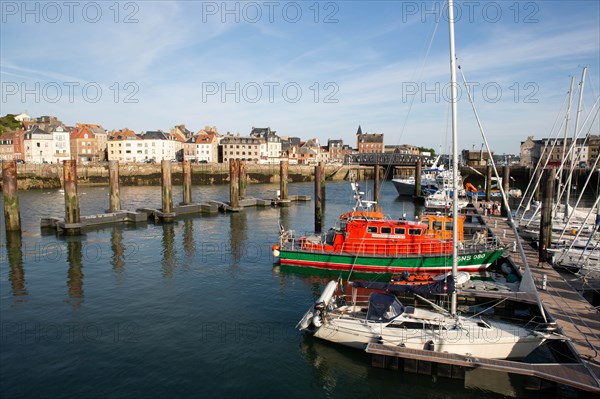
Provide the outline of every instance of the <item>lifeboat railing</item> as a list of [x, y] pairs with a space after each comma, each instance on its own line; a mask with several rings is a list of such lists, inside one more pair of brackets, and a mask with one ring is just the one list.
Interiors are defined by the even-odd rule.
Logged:
[[[406, 257], [441, 255], [451, 255], [452, 249], [452, 240], [441, 240], [436, 242], [397, 244], [366, 242], [358, 243], [345, 243], [334, 253], [343, 254], [365, 256], [383, 256]], [[464, 255], [487, 251], [506, 249], [496, 237], [488, 237], [471, 240], [466, 240], [458, 243], [458, 255]], [[320, 243], [310, 242], [305, 242], [301, 243], [299, 238], [296, 238], [292, 232], [288, 232], [280, 237], [280, 246], [281, 250], [298, 251], [313, 253], [324, 253], [330, 251], [325, 251], [324, 246], [325, 242], [322, 236]]]

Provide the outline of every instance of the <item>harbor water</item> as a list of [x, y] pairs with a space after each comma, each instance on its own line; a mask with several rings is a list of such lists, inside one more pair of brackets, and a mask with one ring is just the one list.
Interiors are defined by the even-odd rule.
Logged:
[[[319, 294], [328, 279], [278, 268], [270, 251], [279, 233], [279, 223], [300, 233], [314, 231], [313, 202], [297, 202], [286, 208], [246, 208], [243, 212], [180, 218], [171, 224], [111, 225], [85, 232], [83, 236], [67, 237], [40, 231], [40, 218], [51, 216], [64, 217], [64, 195], [58, 191], [19, 191], [23, 231], [21, 236], [7, 236], [1, 225], [0, 272], [0, 396], [4, 398], [37, 397], [61, 398], [130, 397], [144, 398], [187, 397], [218, 398], [230, 397], [283, 398], [471, 398], [511, 396], [548, 397], [547, 393], [526, 390], [525, 379], [498, 373], [473, 375], [462, 381], [374, 368], [367, 353], [303, 336], [294, 326]], [[348, 182], [327, 183], [324, 229], [333, 224], [339, 215], [349, 210], [354, 203]], [[160, 187], [121, 187], [122, 208], [160, 207]], [[391, 182], [385, 182], [379, 199], [384, 212], [393, 217], [414, 217], [416, 207], [410, 199], [399, 199]], [[81, 215], [100, 214], [108, 207], [108, 187], [79, 187]], [[226, 200], [229, 193], [227, 185], [194, 187], [193, 201]], [[248, 195], [260, 198], [272, 198], [279, 187], [275, 185], [255, 185], [248, 187]], [[290, 184], [289, 194], [313, 195], [313, 183]], [[174, 203], [181, 199], [181, 188], [174, 188]], [[369, 192], [371, 181], [361, 187]]]

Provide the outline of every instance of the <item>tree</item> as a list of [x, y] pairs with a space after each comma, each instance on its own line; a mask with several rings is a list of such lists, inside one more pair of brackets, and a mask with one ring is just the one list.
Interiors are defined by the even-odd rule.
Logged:
[[435, 156], [435, 150], [432, 148], [418, 147], [420, 148], [418, 148], [421, 153], [426, 152], [432, 153], [431, 154], [432, 157]]
[[0, 134], [5, 133], [3, 132], [18, 130], [21, 126], [20, 122], [15, 119], [14, 115], [10, 114], [8, 114], [5, 116], [0, 118]]

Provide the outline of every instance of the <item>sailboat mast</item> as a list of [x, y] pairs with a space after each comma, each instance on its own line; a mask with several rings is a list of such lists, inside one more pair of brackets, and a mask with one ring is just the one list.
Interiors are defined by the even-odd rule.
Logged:
[[582, 111], [583, 93], [587, 68], [588, 67], [584, 67], [582, 72], [582, 76], [580, 84], [578, 107], [576, 116], [575, 121], [575, 128], [572, 145], [572, 150], [570, 156], [570, 172], [567, 179], [566, 196], [565, 219], [568, 217], [568, 206], [570, 198], [571, 185], [571, 181], [572, 175], [574, 168], [575, 154], [576, 148], [576, 139], [578, 136], [578, 132], [580, 115]]
[[[453, 0], [448, 0], [448, 10], [450, 53], [450, 71], [452, 122], [452, 166], [453, 188], [452, 215], [453, 219], [452, 244], [452, 275], [454, 279], [458, 271], [458, 254], [457, 250], [458, 236], [458, 142], [457, 98], [456, 69], [455, 39], [454, 34], [454, 7]], [[455, 287], [451, 296], [451, 312], [452, 316], [456, 316], [457, 300], [457, 292]]]
[[[571, 81], [569, 93], [568, 106], [566, 116], [564, 136], [562, 153], [562, 157], [561, 157], [563, 165], [566, 165], [566, 146], [568, 135], [568, 127], [570, 119], [571, 104], [572, 100], [572, 96], [574, 84], [574, 76], [572, 76]], [[563, 184], [562, 177], [562, 173], [564, 166], [558, 170], [558, 181], [561, 186]], [[564, 206], [566, 210], [568, 206], [568, 199]], [[561, 189], [558, 190], [561, 192]]]

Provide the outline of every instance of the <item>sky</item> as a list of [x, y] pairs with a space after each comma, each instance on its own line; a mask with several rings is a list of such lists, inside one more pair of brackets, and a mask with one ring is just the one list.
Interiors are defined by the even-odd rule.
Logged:
[[[359, 125], [364, 133], [383, 133], [386, 145], [409, 144], [451, 152], [450, 85], [450, 63], [447, 3], [436, 1], [267, 1], [263, 2], [163, 1], [27, 2], [1, 0], [0, 5], [0, 114], [27, 112], [30, 116], [55, 115], [66, 124], [97, 123], [110, 130], [128, 128], [138, 132], [171, 128], [182, 123], [194, 133], [206, 126], [216, 126], [220, 133], [249, 134], [253, 127], [270, 127], [279, 135], [318, 138], [324, 145], [329, 137], [356, 146], [355, 134]], [[537, 139], [563, 134], [571, 76], [575, 79], [569, 136], [573, 134], [582, 69], [587, 66], [579, 128], [584, 133], [600, 134], [596, 103], [600, 90], [600, 1], [510, 1], [461, 1], [456, 3], [455, 43], [459, 74], [459, 149], [480, 149], [483, 141], [460, 71], [464, 74], [486, 136], [494, 153], [518, 154], [520, 142], [532, 135]]]

